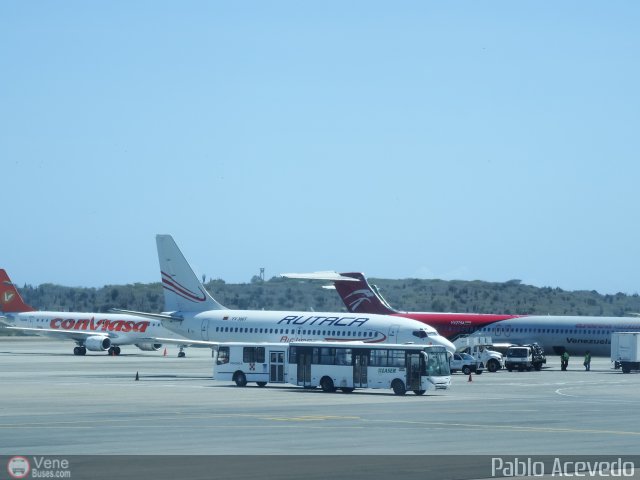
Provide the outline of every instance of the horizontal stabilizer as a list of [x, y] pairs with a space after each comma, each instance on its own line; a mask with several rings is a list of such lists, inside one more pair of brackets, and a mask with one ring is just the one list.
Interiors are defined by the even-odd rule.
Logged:
[[341, 281], [358, 282], [359, 280], [355, 278], [344, 276], [334, 271], [318, 271], [320, 272], [302, 273], [285, 273], [281, 274], [281, 277], [296, 279], [323, 280], [326, 281]]

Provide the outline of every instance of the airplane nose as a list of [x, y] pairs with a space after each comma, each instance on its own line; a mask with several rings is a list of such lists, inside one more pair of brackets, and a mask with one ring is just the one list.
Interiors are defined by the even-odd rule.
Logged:
[[456, 351], [456, 349], [455, 345], [443, 336], [439, 335], [441, 336], [439, 336], [435, 338], [431, 337], [430, 340], [432, 340], [434, 344], [440, 345], [446, 348], [449, 353], [453, 355]]

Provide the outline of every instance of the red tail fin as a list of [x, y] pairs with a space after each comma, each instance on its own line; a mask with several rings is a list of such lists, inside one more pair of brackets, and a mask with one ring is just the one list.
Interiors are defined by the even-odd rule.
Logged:
[[370, 285], [362, 273], [341, 273], [340, 275], [358, 279], [358, 282], [348, 281], [334, 281], [335, 287], [348, 310], [353, 313], [360, 313], [383, 314], [387, 315], [399, 312], [390, 307], [386, 301], [381, 296], [375, 288]]
[[0, 269], [0, 311], [10, 313], [17, 313], [22, 312], [33, 311], [36, 310], [25, 303], [4, 269]]

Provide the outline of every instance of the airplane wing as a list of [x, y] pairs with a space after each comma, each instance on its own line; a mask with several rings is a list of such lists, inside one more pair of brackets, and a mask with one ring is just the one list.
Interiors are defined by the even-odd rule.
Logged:
[[171, 344], [184, 346], [203, 347], [214, 348], [219, 346], [220, 342], [193, 340], [183, 338], [185, 339], [168, 338], [152, 337], [147, 338], [140, 339], [140, 343], [151, 342], [156, 342], [164, 344]]
[[177, 315], [167, 314], [159, 313], [161, 314], [153, 313], [143, 312], [112, 308], [108, 311], [115, 313], [127, 314], [142, 317], [158, 320], [165, 321], [173, 321], [180, 322], [184, 320], [183, 316]]
[[302, 273], [284, 273], [280, 275], [282, 277], [296, 279], [323, 280], [326, 281], [348, 281], [355, 282], [359, 281], [358, 279], [341, 275], [334, 271], [318, 271], [320, 272]]
[[108, 337], [114, 339], [118, 336], [108, 332], [96, 331], [86, 332], [75, 330], [49, 329], [43, 328], [22, 327], [16, 326], [5, 326], [6, 330], [13, 330], [27, 332], [31, 332], [51, 336], [71, 339], [74, 340], [84, 340], [89, 337], [94, 336]]

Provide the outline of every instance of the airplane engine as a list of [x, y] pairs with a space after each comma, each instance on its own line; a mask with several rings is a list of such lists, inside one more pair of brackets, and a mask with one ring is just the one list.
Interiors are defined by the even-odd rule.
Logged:
[[91, 336], [85, 340], [84, 345], [87, 350], [94, 351], [104, 351], [108, 350], [111, 346], [111, 342], [110, 338], [102, 336]]
[[134, 345], [143, 351], [156, 351], [162, 348], [162, 344], [156, 343], [140, 343]]

